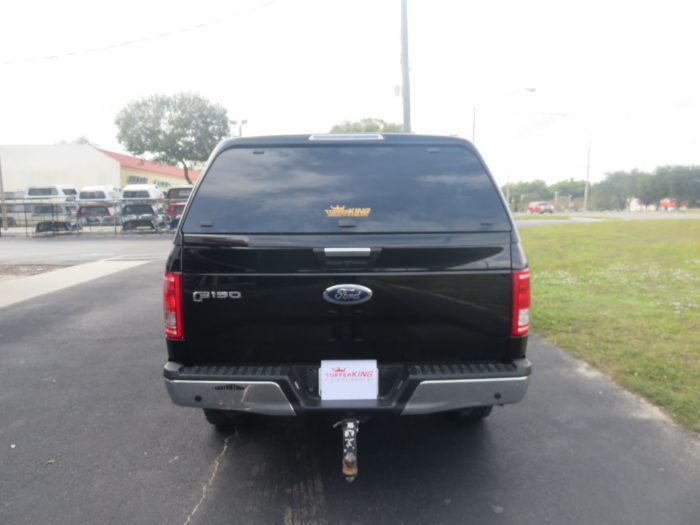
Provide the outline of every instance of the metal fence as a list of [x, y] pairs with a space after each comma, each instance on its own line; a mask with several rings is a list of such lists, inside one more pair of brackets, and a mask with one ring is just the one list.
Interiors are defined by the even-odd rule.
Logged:
[[[160, 234], [171, 232], [176, 226], [186, 201], [178, 200], [154, 199], [86, 200], [46, 199], [28, 199], [5, 199], [4, 209], [0, 209], [0, 223], [3, 233], [23, 234], [28, 237], [37, 236], [75, 235], [87, 233], [110, 235], [155, 233]], [[5, 217], [8, 224], [2, 223]]]

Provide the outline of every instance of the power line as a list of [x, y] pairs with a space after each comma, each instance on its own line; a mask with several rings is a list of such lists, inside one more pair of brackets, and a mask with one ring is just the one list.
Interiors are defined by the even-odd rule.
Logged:
[[[233, 17], [222, 17], [213, 20], [157, 34], [98, 47], [92, 48], [88, 48], [55, 55], [50, 55], [0, 62], [0, 65], [11, 65], [40, 62], [53, 60], [89, 54], [93, 54], [120, 48], [136, 45], [202, 29], [225, 21]], [[251, 14], [257, 11], [268, 7], [277, 1], [275, 0], [268, 0], [268, 1], [243, 13], [243, 16]]]

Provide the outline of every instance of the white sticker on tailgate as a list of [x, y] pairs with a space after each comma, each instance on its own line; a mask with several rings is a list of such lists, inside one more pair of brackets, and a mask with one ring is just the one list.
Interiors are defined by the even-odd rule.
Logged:
[[322, 400], [358, 400], [377, 399], [378, 393], [378, 369], [376, 360], [327, 360], [322, 362], [319, 371], [319, 389]]

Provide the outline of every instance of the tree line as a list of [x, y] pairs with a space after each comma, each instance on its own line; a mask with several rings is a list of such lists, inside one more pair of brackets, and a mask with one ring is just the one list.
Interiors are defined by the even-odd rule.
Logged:
[[[588, 208], [592, 210], [623, 210], [628, 208], [632, 199], [637, 199], [642, 206], [659, 205], [660, 200], [669, 199], [677, 203], [687, 203], [687, 207], [700, 208], [700, 166], [662, 166], [651, 172], [637, 170], [608, 172], [602, 181], [589, 186]], [[585, 188], [585, 180], [569, 179], [549, 185], [544, 180], [537, 180], [508, 184], [502, 187], [503, 194], [510, 197], [511, 207], [517, 211], [524, 211], [530, 201], [552, 201], [556, 198], [556, 206], [565, 209], [581, 209]]]

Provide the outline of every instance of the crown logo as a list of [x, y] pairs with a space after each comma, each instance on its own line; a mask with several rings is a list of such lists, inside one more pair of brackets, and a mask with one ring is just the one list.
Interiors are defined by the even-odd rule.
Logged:
[[325, 209], [325, 212], [328, 217], [365, 217], [369, 216], [371, 212], [371, 208], [348, 208], [344, 205], [331, 205], [329, 208]]

